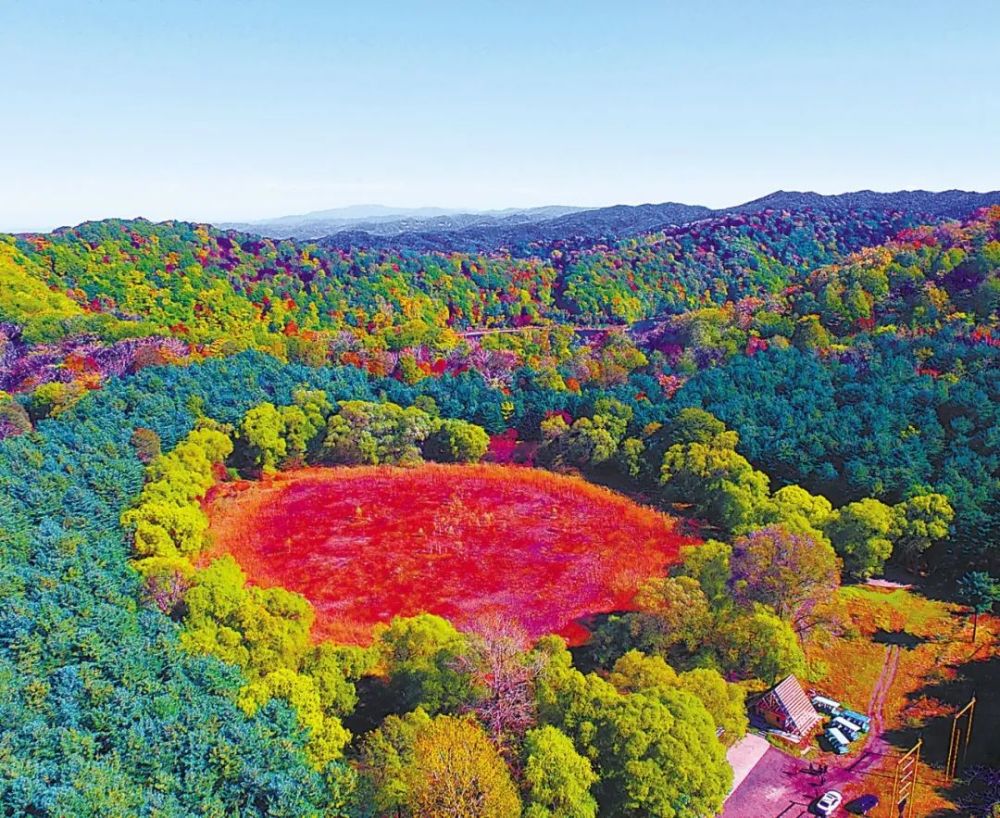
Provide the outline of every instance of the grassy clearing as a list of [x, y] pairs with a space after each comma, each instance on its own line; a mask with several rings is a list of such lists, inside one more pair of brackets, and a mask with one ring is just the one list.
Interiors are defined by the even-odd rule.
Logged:
[[365, 645], [375, 623], [427, 611], [446, 617], [461, 627], [472, 627], [482, 617], [498, 615], [517, 622], [530, 637], [556, 632], [577, 643], [588, 635], [576, 620], [587, 615], [628, 608], [640, 583], [649, 577], [662, 575], [677, 558], [680, 547], [694, 541], [676, 532], [674, 519], [584, 480], [527, 468], [491, 465], [448, 466], [431, 464], [411, 469], [383, 467], [315, 468], [286, 473], [270, 481], [218, 486], [205, 503], [217, 551], [232, 553], [256, 585], [279, 585], [304, 594], [316, 607], [315, 637]]

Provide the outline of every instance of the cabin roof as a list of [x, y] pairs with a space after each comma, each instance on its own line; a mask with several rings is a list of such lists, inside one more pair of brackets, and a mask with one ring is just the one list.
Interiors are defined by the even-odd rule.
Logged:
[[795, 675], [789, 675], [763, 697], [761, 701], [766, 701], [769, 705], [778, 707], [786, 714], [791, 725], [798, 734], [804, 736], [820, 721], [821, 717], [812, 704]]

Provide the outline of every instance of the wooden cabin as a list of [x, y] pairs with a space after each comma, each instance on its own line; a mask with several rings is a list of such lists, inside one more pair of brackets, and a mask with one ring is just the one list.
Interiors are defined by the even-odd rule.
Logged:
[[773, 727], [801, 740], [810, 734], [822, 719], [795, 676], [790, 675], [769, 691], [762, 695], [752, 706], [755, 712], [766, 722]]

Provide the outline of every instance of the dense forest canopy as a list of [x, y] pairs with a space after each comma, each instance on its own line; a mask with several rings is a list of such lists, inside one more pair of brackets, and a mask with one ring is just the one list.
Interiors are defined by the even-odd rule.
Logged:
[[[802, 642], [840, 582], [879, 576], [891, 562], [935, 576], [999, 574], [1000, 470], [1000, 207], [943, 220], [904, 210], [763, 210], [735, 213], [608, 241], [556, 240], [490, 253], [365, 250], [275, 240], [181, 222], [104, 221], [44, 235], [0, 236], [0, 805], [10, 815], [282, 815], [699, 816], [717, 811], [732, 781], [724, 749], [747, 731], [744, 697], [789, 673], [806, 672]], [[424, 462], [471, 463], [486, 459], [580, 475], [675, 515], [697, 540], [666, 574], [640, 583], [632, 607], [598, 621], [582, 658], [555, 636], [532, 641], [500, 621], [464, 631], [429, 613], [383, 623], [364, 648], [310, 638], [316, 611], [298, 593], [252, 585], [231, 555], [210, 560], [203, 498], [220, 481], [261, 479], [300, 466], [417, 466]]]
[[[904, 212], [763, 212], [731, 214], [607, 244], [573, 247], [557, 241], [528, 256], [346, 251], [265, 239], [181, 223], [100, 222], [39, 236], [11, 237], [0, 243], [2, 361], [0, 388], [20, 396], [1, 411], [0, 431], [24, 428], [26, 419], [57, 412], [108, 376], [121, 376], [143, 365], [221, 355], [252, 347], [301, 363], [343, 363], [408, 383], [475, 372], [510, 393], [507, 407], [482, 424], [495, 435], [512, 416], [523, 439], [537, 438], [543, 414], [565, 411], [574, 419], [589, 387], [598, 386], [635, 405], [636, 416], [659, 424], [685, 406], [701, 406], [739, 433], [739, 451], [778, 484], [798, 483], [840, 504], [870, 495], [897, 503], [920, 487], [944, 493], [960, 510], [951, 540], [973, 548], [968, 532], [996, 524], [996, 315], [1000, 298], [997, 208], [920, 227]], [[572, 328], [614, 326], [623, 331], [572, 332]]]

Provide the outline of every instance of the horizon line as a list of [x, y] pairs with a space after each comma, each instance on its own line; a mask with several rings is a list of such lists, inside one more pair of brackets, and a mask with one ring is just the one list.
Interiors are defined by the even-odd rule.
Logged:
[[[920, 187], [883, 190], [864, 188], [843, 191], [836, 193], [822, 193], [816, 190], [778, 188], [755, 198], [718, 207], [669, 199], [658, 201], [643, 201], [632, 203], [620, 201], [609, 204], [585, 205], [552, 204], [475, 208], [452, 207], [445, 205], [394, 205], [376, 202], [348, 204], [296, 213], [257, 218], [233, 219], [202, 219], [174, 216], [159, 219], [141, 215], [106, 215], [86, 218], [79, 222], [58, 224], [50, 228], [0, 229], [0, 234], [13, 235], [30, 235], [50, 233], [87, 224], [109, 221], [145, 221], [155, 224], [170, 222], [183, 222], [232, 229], [239, 225], [265, 226], [284, 219], [302, 219], [327, 212], [354, 208], [379, 207], [400, 213], [425, 210], [438, 210], [440, 216], [477, 215], [508, 212], [512, 215], [529, 211], [550, 208], [570, 208], [577, 212], [609, 209], [619, 207], [636, 208], [650, 206], [655, 207], [669, 205], [704, 208], [711, 213], [721, 213], [731, 209], [750, 205], [778, 195], [813, 195], [825, 198], [834, 198], [858, 194], [889, 195], [916, 194], [943, 195], [948, 193], [981, 196], [1000, 195], [1000, 189], [988, 190], [973, 190], [961, 188], [929, 189]], [[359, 222], [378, 217], [358, 217], [345, 220]]]

